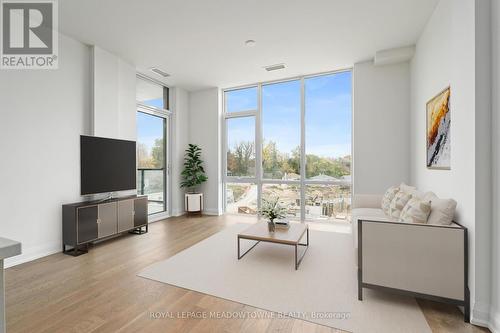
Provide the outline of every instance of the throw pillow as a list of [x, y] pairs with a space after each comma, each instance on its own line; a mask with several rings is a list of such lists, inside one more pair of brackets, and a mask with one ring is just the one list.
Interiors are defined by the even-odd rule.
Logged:
[[389, 215], [389, 211], [390, 205], [395, 196], [399, 191], [399, 187], [397, 186], [392, 186], [386, 191], [383, 197], [381, 207], [385, 214]]
[[411, 194], [403, 192], [404, 191], [399, 191], [394, 197], [391, 202], [391, 206], [389, 208], [389, 216], [394, 217], [398, 219], [401, 214], [401, 212], [411, 198]]
[[441, 199], [434, 195], [431, 198], [431, 212], [428, 219], [428, 224], [449, 225], [452, 223], [454, 216], [457, 204], [456, 200], [450, 199]]
[[401, 189], [399, 190], [408, 194], [412, 194], [412, 195], [417, 191], [416, 187], [410, 186], [402, 182], [399, 187]]
[[427, 223], [429, 215], [431, 211], [431, 205], [430, 201], [425, 201], [418, 198], [414, 197], [410, 199], [401, 212], [400, 221], [408, 223], [423, 223], [423, 224]]
[[391, 217], [398, 218], [399, 220], [401, 212], [406, 205], [409, 200], [411, 199], [412, 195], [404, 192], [400, 190], [395, 196], [390, 205], [389, 214]]

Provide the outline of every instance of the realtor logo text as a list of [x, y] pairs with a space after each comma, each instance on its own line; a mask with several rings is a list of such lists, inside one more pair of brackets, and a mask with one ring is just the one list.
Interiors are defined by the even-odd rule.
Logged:
[[29, 1], [15, 0], [0, 0], [0, 8], [2, 21], [0, 34], [1, 38], [1, 55], [0, 68], [5, 69], [57, 69], [58, 65], [58, 42], [57, 25], [58, 21], [56, 0], [33, 0]]

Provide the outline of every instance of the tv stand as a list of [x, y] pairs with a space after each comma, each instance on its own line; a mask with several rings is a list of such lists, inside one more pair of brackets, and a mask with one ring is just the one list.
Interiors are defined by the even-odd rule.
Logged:
[[125, 197], [102, 200], [80, 202], [62, 205], [63, 221], [63, 253], [74, 256], [78, 256], [88, 252], [88, 246], [94, 242], [127, 232], [140, 235], [148, 232], [148, 201], [146, 196], [134, 196]]

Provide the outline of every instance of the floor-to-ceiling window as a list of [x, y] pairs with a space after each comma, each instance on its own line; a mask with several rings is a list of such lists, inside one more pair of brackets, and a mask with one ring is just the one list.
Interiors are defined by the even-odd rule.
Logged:
[[167, 190], [168, 178], [168, 154], [169, 132], [168, 128], [170, 112], [168, 109], [168, 88], [155, 81], [143, 76], [137, 76], [137, 83], [137, 187], [138, 195], [148, 195], [148, 210], [150, 215], [155, 214], [168, 212], [168, 194]]
[[226, 153], [224, 162], [225, 206], [228, 213], [256, 214], [262, 201], [271, 197], [277, 197], [286, 209], [288, 218], [329, 221], [346, 220], [350, 212], [351, 200], [351, 172], [352, 74], [350, 70], [332, 73], [303, 77], [277, 82], [264, 83], [236, 89], [228, 89], [224, 91], [225, 111], [225, 133], [224, 148]]

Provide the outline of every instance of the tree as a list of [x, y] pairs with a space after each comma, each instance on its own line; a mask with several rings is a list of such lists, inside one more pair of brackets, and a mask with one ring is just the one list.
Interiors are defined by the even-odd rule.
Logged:
[[148, 152], [147, 146], [143, 143], [138, 143], [137, 147], [137, 151], [138, 167], [141, 168], [150, 168], [151, 166], [151, 159]]
[[157, 168], [163, 168], [164, 164], [164, 157], [165, 153], [164, 146], [164, 140], [162, 139], [156, 139], [154, 145], [152, 149], [151, 157], [152, 163], [152, 167]]
[[292, 154], [290, 158], [288, 159], [287, 163], [291, 171], [289, 171], [298, 174], [300, 174], [300, 146], [297, 146], [292, 152]]
[[184, 169], [181, 174], [182, 180], [181, 184], [181, 188], [188, 188], [191, 193], [198, 185], [199, 185], [208, 180], [203, 167], [203, 162], [200, 157], [201, 155], [201, 150], [198, 146], [193, 144], [189, 144], [188, 148], [185, 153]]
[[274, 175], [277, 171], [279, 172], [282, 162], [277, 149], [275, 141], [271, 141], [263, 147], [262, 155], [263, 159], [263, 167], [264, 173], [271, 173]]
[[248, 175], [248, 168], [250, 165], [251, 159], [254, 152], [254, 142], [245, 141], [240, 143], [236, 145], [234, 154], [236, 170], [232, 173], [237, 176], [240, 175]]

